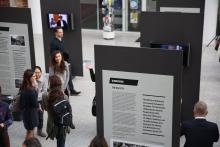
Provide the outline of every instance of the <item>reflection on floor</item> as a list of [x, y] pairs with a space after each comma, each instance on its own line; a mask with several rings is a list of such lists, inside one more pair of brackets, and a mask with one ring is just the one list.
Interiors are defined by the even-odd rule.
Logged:
[[[71, 96], [70, 100], [73, 110], [73, 118], [76, 129], [71, 131], [66, 140], [66, 147], [86, 147], [89, 145], [90, 141], [96, 134], [96, 118], [91, 115], [91, 108], [92, 100], [94, 96], [95, 92], [94, 83], [90, 79], [89, 72], [84, 66], [84, 77], [77, 77], [73, 80], [75, 89], [83, 91], [79, 96]], [[213, 45], [209, 47], [204, 47], [203, 52], [202, 58], [201, 81], [200, 98], [208, 103], [209, 113], [207, 119], [216, 122], [220, 129], [220, 116], [219, 114], [220, 100], [217, 99], [220, 97], [220, 64], [218, 61], [217, 52], [215, 51]], [[113, 40], [104, 40], [102, 37], [102, 32], [93, 30], [82, 30], [83, 59], [84, 63], [90, 63], [94, 65], [94, 44], [110, 45], [127, 46], [131, 46], [136, 47], [140, 46], [139, 42], [135, 42], [141, 34], [137, 33], [126, 33], [116, 32], [116, 38]], [[25, 130], [22, 122], [15, 122], [9, 129], [9, 133], [11, 141], [11, 146], [14, 147], [21, 146], [25, 136]], [[39, 137], [36, 134], [36, 136], [41, 142], [43, 147], [55, 147], [57, 142], [51, 140]], [[45, 130], [47, 116], [46, 113], [44, 113], [44, 132]], [[184, 138], [181, 138], [181, 145], [184, 141]], [[219, 142], [216, 146], [220, 146]], [[37, 44], [37, 42], [34, 43]]]

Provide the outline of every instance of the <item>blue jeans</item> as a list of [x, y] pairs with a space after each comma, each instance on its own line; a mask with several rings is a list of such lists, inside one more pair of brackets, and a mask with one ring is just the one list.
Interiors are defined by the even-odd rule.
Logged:
[[66, 136], [61, 135], [57, 135], [59, 136], [56, 136], [57, 142], [57, 147], [65, 147], [65, 142]]

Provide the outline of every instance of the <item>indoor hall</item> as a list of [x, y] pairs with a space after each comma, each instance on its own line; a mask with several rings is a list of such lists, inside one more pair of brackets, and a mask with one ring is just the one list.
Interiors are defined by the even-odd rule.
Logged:
[[[78, 96], [71, 96], [70, 99], [73, 111], [73, 119], [76, 129], [71, 131], [71, 133], [67, 135], [66, 143], [66, 147], [87, 147], [92, 139], [96, 134], [96, 118], [92, 116], [91, 111], [92, 100], [95, 94], [95, 84], [91, 81], [88, 69], [83, 66], [84, 77], [76, 77], [73, 81], [76, 88], [83, 92]], [[219, 88], [220, 90], [220, 67], [219, 58], [217, 53], [214, 49], [213, 44], [208, 47], [204, 46], [202, 54], [201, 79], [200, 86], [200, 99], [206, 101], [208, 105], [208, 110], [209, 112], [207, 118], [209, 120], [217, 123], [220, 129], [220, 119], [219, 112], [220, 102], [218, 100], [220, 93]], [[82, 29], [82, 38], [83, 60], [84, 64], [89, 63], [94, 64], [94, 44], [105, 45], [127, 46], [136, 47], [141, 45], [136, 41], [140, 34], [136, 32], [116, 32], [116, 37], [112, 40], [106, 40], [102, 38], [102, 31], [92, 30], [86, 30]], [[9, 129], [9, 133], [12, 147], [22, 146], [21, 145], [24, 139], [25, 134], [25, 130], [22, 122], [14, 122], [12, 126]], [[43, 147], [49, 146], [53, 147], [56, 146], [56, 141], [54, 141], [37, 136], [36, 131], [35, 132], [36, 136], [41, 142]], [[35, 35], [35, 44], [40, 45], [42, 39], [40, 35], [38, 36]], [[45, 112], [44, 114], [44, 132], [45, 130], [47, 117]], [[181, 141], [181, 145], [183, 147], [184, 139], [182, 136]], [[220, 147], [219, 141], [214, 147]]]

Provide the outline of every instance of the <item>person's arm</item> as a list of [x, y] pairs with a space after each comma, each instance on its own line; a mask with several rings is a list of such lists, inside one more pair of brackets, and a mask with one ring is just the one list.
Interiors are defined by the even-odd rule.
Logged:
[[69, 71], [70, 66], [69, 68], [70, 64], [66, 62], [65, 61], [65, 66], [66, 70], [65, 68], [66, 72], [66, 76], [65, 74], [66, 77], [63, 79], [65, 79], [63, 87], [64, 89], [63, 88], [64, 92], [67, 87], [68, 83], [70, 79], [69, 80], [70, 76], [70, 69]]
[[48, 111], [48, 93], [46, 92], [42, 94], [42, 106], [44, 110]]
[[49, 70], [49, 76], [55, 75], [54, 74], [54, 70], [50, 65]]
[[89, 69], [90, 73], [91, 80], [94, 82], [95, 82], [95, 74], [93, 68], [91, 64], [86, 64], [86, 68]]
[[217, 142], [219, 139], [219, 132], [217, 124], [215, 124], [214, 133], [213, 139], [215, 139], [212, 141]]
[[185, 124], [184, 122], [183, 122], [180, 127], [181, 127], [181, 129], [180, 136], [186, 135], [185, 134], [185, 129], [186, 131]]
[[[41, 90], [40, 90], [38, 94], [38, 99], [39, 97], [42, 98], [42, 94], [45, 92], [47, 92], [48, 82], [46, 78], [44, 77], [43, 77]], [[42, 76], [44, 76], [43, 74]]]
[[33, 107], [36, 108], [40, 108], [38, 101], [38, 95], [37, 91], [33, 90], [31, 94]]
[[95, 74], [93, 68], [91, 68], [90, 70], [89, 68], [91, 80], [94, 82], [95, 82]]
[[6, 108], [6, 113], [4, 125], [5, 127], [9, 127], [13, 122], [13, 117], [11, 112], [8, 105]]
[[50, 44], [50, 52], [51, 56], [52, 54], [56, 49], [57, 51], [57, 45], [55, 41], [55, 39], [53, 39]]

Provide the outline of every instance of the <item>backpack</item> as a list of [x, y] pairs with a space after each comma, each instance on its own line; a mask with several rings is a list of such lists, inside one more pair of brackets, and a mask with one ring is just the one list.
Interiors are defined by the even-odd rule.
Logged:
[[68, 100], [62, 99], [58, 99], [60, 100], [55, 101], [52, 106], [53, 115], [54, 117], [54, 121], [55, 125], [57, 125], [59, 127], [68, 126], [73, 129], [75, 128], [72, 121], [72, 109], [70, 104]]

